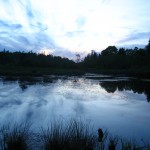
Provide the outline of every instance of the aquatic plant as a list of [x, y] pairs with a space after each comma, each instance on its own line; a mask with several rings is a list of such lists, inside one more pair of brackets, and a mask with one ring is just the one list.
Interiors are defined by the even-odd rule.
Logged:
[[106, 129], [103, 133], [103, 131], [100, 127], [98, 130], [98, 136], [99, 148], [100, 150], [104, 150], [105, 148], [105, 143], [107, 139], [108, 133], [108, 132]]
[[76, 120], [72, 120], [68, 123], [64, 124], [63, 123], [59, 124], [53, 123], [55, 124], [51, 124], [50, 128], [46, 129], [47, 130], [42, 130], [42, 134], [41, 136], [43, 147], [44, 150], [81, 150], [79, 149], [86, 150], [94, 150], [94, 149], [96, 146], [96, 135], [95, 137], [94, 133], [90, 132], [88, 125], [86, 125], [82, 122], [74, 121]]
[[27, 124], [16, 124], [12, 125], [8, 124], [10, 125], [6, 125], [2, 127], [1, 126], [0, 133], [0, 149], [3, 150], [26, 150], [30, 149], [32, 144], [30, 143], [32, 142], [31, 137], [32, 134], [30, 132], [30, 126]]
[[107, 130], [104, 130], [100, 128], [98, 130], [98, 135], [95, 134], [94, 130], [92, 130], [90, 125], [80, 120], [76, 120], [72, 119], [68, 122], [58, 121], [53, 122], [46, 128], [42, 128], [42, 127], [36, 132], [32, 131], [30, 125], [25, 123], [21, 124], [15, 124], [11, 125], [11, 124], [3, 126], [0, 129], [0, 150], [142, 150], [150, 150], [150, 146], [148, 142], [144, 142], [144, 140], [142, 140], [140, 144], [134, 140], [132, 141], [120, 138], [119, 137], [110, 135]]

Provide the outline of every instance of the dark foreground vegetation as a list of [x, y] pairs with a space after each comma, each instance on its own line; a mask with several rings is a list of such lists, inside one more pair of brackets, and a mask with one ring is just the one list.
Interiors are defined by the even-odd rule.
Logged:
[[93, 49], [82, 61], [79, 54], [76, 55], [77, 58], [76, 61], [70, 60], [67, 58], [62, 57], [58, 56], [54, 56], [50, 54], [49, 55], [33, 53], [32, 51], [28, 52], [12, 52], [4, 50], [0, 52], [0, 74], [3, 75], [31, 75], [62, 74], [60, 75], [65, 74], [71, 75], [78, 74], [82, 74], [86, 72], [104, 73], [115, 74], [122, 74], [136, 76], [150, 77], [150, 40], [145, 47], [146, 48], [140, 48], [136, 47], [133, 49], [118, 48], [114, 46], [109, 46], [104, 50], [100, 53], [96, 53]]
[[129, 141], [126, 140], [116, 136], [112, 136], [107, 132], [109, 131], [103, 131], [103, 130], [99, 128], [96, 133], [92, 130], [90, 126], [80, 121], [71, 120], [70, 122], [65, 124], [62, 122], [56, 122], [52, 124], [46, 129], [41, 128], [38, 132], [34, 132], [29, 124], [22, 124], [16, 125], [18, 124], [11, 125], [11, 124], [1, 127], [0, 132], [0, 149], [3, 150], [108, 150], [142, 150], [150, 150], [150, 146], [146, 141], [142, 141], [140, 144], [134, 140], [134, 141], [129, 140]]

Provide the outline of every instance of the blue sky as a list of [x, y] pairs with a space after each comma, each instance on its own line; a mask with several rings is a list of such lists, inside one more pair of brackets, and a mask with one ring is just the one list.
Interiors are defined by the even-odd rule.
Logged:
[[0, 0], [0, 50], [3, 50], [5, 48], [11, 51], [29, 51], [40, 52], [51, 53], [55, 55], [59, 55], [67, 57], [74, 57], [76, 53], [80, 53], [81, 56], [87, 54], [93, 49], [99, 52], [104, 49], [109, 45], [113, 45], [125, 47], [142, 46], [146, 45], [150, 37], [150, 0], [41, 0]]

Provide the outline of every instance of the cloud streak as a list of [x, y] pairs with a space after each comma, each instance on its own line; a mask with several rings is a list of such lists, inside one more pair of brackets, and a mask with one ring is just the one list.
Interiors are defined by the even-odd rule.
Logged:
[[137, 33], [132, 33], [123, 38], [117, 42], [118, 44], [121, 43], [128, 43], [134, 41], [141, 40], [142, 39], [146, 39], [147, 40], [150, 36], [150, 32], [141, 32]]
[[21, 0], [14, 0], [13, 2], [9, 0], [2, 0], [0, 3], [0, 50], [7, 48], [11, 50], [22, 50], [26, 51], [33, 50], [36, 52], [40, 52], [40, 51], [45, 49], [50, 51], [57, 55], [66, 56], [70, 56], [76, 53], [88, 53], [92, 49], [101, 51], [109, 45], [119, 44], [120, 45], [127, 44], [129, 45], [138, 44], [146, 45], [150, 35], [150, 30], [148, 24], [150, 24], [150, 18], [149, 20], [150, 12], [150, 1], [144, 0], [131, 0], [133, 1], [128, 0], [121, 2], [118, 0], [75, 0], [63, 0], [65, 1], [57, 0], [42, 0], [44, 1], [30, 0], [23, 1]]
[[17, 29], [21, 29], [22, 27], [22, 25], [20, 24], [13, 24], [13, 23], [1, 20], [0, 21], [0, 27], [6, 29], [14, 30]]

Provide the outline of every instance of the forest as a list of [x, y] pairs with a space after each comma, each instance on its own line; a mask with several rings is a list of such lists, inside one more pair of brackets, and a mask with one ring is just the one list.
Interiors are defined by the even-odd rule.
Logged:
[[120, 48], [118, 50], [116, 46], [109, 46], [99, 54], [97, 53], [93, 50], [92, 49], [91, 54], [89, 54], [85, 57], [83, 62], [82, 63], [85, 68], [95, 68], [99, 70], [113, 70], [136, 71], [141, 71], [148, 72], [150, 67], [150, 40], [145, 47], [146, 48], [141, 48], [135, 47], [134, 49], [130, 49]]
[[118, 48], [115, 46], [109, 46], [105, 49], [98, 53], [94, 50], [91, 50], [91, 53], [87, 55], [84, 59], [81, 60], [79, 54], [75, 55], [77, 56], [77, 60], [74, 61], [67, 58], [62, 57], [58, 56], [54, 56], [50, 54], [48, 55], [35, 53], [31, 51], [29, 52], [20, 52], [22, 51], [10, 52], [10, 51], [3, 49], [5, 50], [0, 51], [0, 74], [8, 74], [20, 70], [22, 70], [22, 74], [23, 74], [23, 70], [28, 68], [33, 73], [38, 74], [37, 70], [42, 73], [42, 69], [48, 70], [47, 75], [49, 73], [53, 73], [52, 69], [53, 70], [58, 70], [55, 72], [61, 72], [62, 70], [65, 72], [64, 70], [69, 71], [75, 70], [75, 72], [87, 72], [108, 73], [113, 73], [138, 74], [140, 75], [143, 74], [149, 77], [150, 73], [150, 39], [148, 43], [144, 48], [140, 48], [136, 47], [132, 49]]

